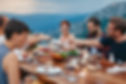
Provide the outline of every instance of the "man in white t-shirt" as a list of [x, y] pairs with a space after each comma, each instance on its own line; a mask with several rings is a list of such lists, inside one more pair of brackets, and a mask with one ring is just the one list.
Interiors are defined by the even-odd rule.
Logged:
[[0, 44], [4, 43], [5, 40], [4, 35], [1, 35], [0, 38]]
[[9, 20], [6, 16], [0, 16], [0, 44], [4, 43], [5, 39], [4, 35], [4, 31], [5, 27]]

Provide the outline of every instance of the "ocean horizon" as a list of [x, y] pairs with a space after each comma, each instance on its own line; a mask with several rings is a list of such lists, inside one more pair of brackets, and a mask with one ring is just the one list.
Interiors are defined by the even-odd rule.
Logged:
[[[50, 35], [53, 37], [58, 37], [60, 34], [60, 25], [61, 21], [66, 20], [68, 20], [71, 24], [71, 31], [74, 35], [74, 32], [76, 35], [75, 31], [75, 28], [72, 27], [78, 27], [76, 28], [77, 30], [80, 26], [79, 25], [81, 22], [83, 25], [83, 22], [88, 15], [89, 14], [29, 14], [25, 15], [11, 14], [3, 14], [9, 17], [10, 18], [16, 19], [20, 20], [24, 22], [28, 25], [32, 32], [33, 33], [38, 33], [36, 34], [41, 33], [42, 33]], [[79, 29], [82, 29], [82, 25], [81, 28]], [[77, 25], [79, 26], [76, 26]]]

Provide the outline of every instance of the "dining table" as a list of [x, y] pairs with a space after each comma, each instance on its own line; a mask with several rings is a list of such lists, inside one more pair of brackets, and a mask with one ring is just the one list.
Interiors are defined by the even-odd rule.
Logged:
[[[41, 65], [41, 64], [45, 66], [57, 67], [61, 69], [63, 71], [57, 74], [33, 74], [37, 77], [36, 78], [32, 84], [126, 84], [126, 72], [122, 72], [113, 74], [107, 72], [107, 69], [115, 66], [119, 66], [118, 64], [109, 62], [109, 61], [103, 58], [98, 59], [96, 55], [96, 58], [95, 56], [93, 57], [91, 56], [93, 60], [89, 60], [89, 62], [83, 63], [85, 64], [80, 63], [82, 59], [82, 56], [74, 56], [64, 60], [58, 60], [60, 61], [55, 60], [50, 54], [48, 55], [36, 58], [39, 61], [39, 65]], [[69, 65], [72, 63], [73, 63], [73, 66]]]

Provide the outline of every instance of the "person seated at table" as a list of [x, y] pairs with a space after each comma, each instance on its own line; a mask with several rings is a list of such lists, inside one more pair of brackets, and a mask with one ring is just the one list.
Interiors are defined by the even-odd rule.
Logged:
[[[33, 34], [28, 36], [28, 40], [25, 45], [25, 47], [24, 45], [22, 49], [17, 49], [13, 50], [17, 53], [18, 58], [19, 56], [19, 61], [21, 57], [22, 59], [21, 55], [23, 54], [24, 47], [25, 48], [29, 47], [41, 41], [45, 40], [49, 40], [51, 38], [47, 35], [42, 34], [38, 34], [36, 35], [37, 34]], [[6, 26], [9, 20], [9, 18], [5, 16], [2, 16], [1, 14], [0, 19], [0, 44], [3, 44], [5, 41], [6, 40], [4, 32]]]
[[70, 29], [71, 25], [70, 25], [69, 21], [65, 21], [67, 20], [61, 22], [61, 31], [60, 42], [62, 46], [65, 50], [70, 50], [75, 48], [74, 41], [75, 37], [71, 34], [70, 33]]
[[106, 48], [104, 47], [109, 47], [108, 52], [108, 56], [112, 55], [113, 56], [115, 57], [116, 62], [120, 61], [125, 62], [126, 60], [126, 54], [125, 49], [126, 51], [126, 39], [124, 39], [126, 28], [126, 21], [124, 19], [116, 17], [114, 17], [110, 19], [107, 30], [107, 34], [106, 37], [102, 37], [100, 40], [96, 39], [90, 39], [82, 40], [78, 40], [76, 41], [77, 45], [83, 45], [92, 46]]
[[4, 43], [5, 39], [4, 32], [5, 27], [9, 19], [5, 16], [2, 16], [1, 14], [0, 19], [0, 44]]
[[95, 17], [90, 17], [92, 18], [89, 18], [87, 26], [88, 28], [88, 33], [87, 38], [100, 38], [103, 34], [101, 28], [101, 23], [99, 19]]
[[0, 47], [0, 84], [21, 84], [19, 63], [17, 56], [16, 57], [15, 53], [11, 52], [16, 48], [20, 48], [24, 46], [27, 40], [29, 32], [29, 29], [25, 23], [24, 25], [24, 23], [17, 20], [13, 20], [15, 19], [11, 20], [10, 20], [8, 24], [6, 25], [5, 32], [5, 39], [6, 37], [5, 43], [1, 44]]
[[[90, 17], [92, 18], [89, 18], [87, 26], [88, 28], [88, 34], [86, 38], [89, 39], [98, 39], [103, 36], [103, 34], [100, 26], [101, 24], [100, 20], [99, 19], [95, 17]], [[89, 47], [88, 49], [91, 54], [93, 55], [98, 54], [101, 50], [94, 47]]]

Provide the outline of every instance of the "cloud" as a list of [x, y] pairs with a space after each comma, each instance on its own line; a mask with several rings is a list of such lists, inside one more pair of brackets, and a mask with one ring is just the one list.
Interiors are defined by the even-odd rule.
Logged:
[[23, 14], [28, 13], [33, 13], [35, 9], [34, 7], [36, 3], [34, 0], [0, 0], [0, 12], [4, 12], [15, 13]]
[[22, 14], [26, 14], [41, 13], [55, 13], [68, 14], [73, 13], [71, 14], [81, 13], [92, 12], [100, 9], [106, 6], [111, 3], [114, 3], [116, 1], [126, 1], [124, 0], [0, 0], [0, 13], [5, 13], [3, 12], [9, 13]]
[[38, 1], [40, 0], [0, 0], [0, 12], [3, 13], [9, 13], [22, 14], [26, 14], [41, 13], [55, 13], [60, 12], [60, 4], [58, 4], [56, 3], [43, 0]]

